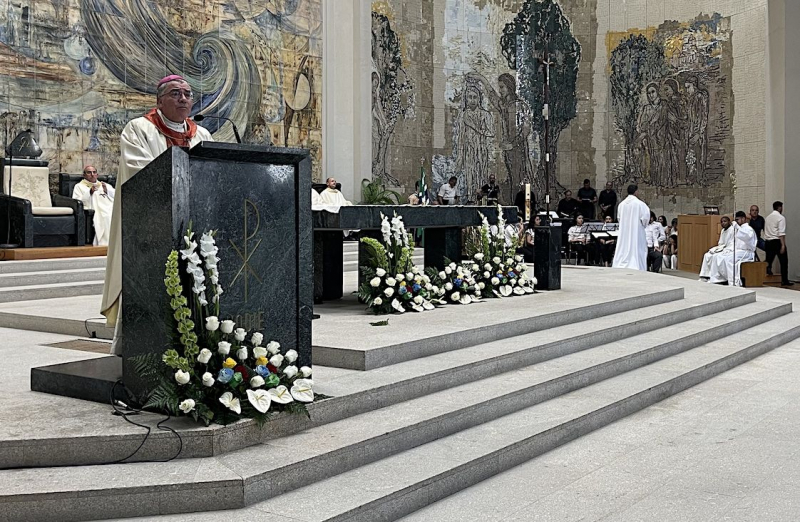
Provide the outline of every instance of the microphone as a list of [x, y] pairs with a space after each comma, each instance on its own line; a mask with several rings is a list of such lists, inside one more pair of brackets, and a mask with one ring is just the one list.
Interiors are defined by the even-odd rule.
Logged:
[[226, 117], [214, 115], [210, 115], [196, 114], [192, 119], [196, 122], [200, 122], [207, 118], [222, 120], [230, 122], [232, 126], [236, 141], [240, 145], [242, 142], [238, 130], [234, 122], [230, 119]]

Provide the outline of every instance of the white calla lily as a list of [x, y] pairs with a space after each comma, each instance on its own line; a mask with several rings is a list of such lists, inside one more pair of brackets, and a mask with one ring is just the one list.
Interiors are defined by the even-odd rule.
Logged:
[[237, 414], [241, 414], [241, 407], [240, 402], [238, 398], [234, 398], [232, 392], [225, 392], [220, 396], [219, 401], [225, 406], [229, 409]]
[[314, 396], [312, 387], [313, 385], [313, 381], [309, 379], [296, 379], [294, 382], [290, 392], [293, 398], [299, 402], [308, 403], [313, 402]]
[[253, 407], [262, 414], [267, 412], [271, 403], [271, 397], [267, 390], [259, 389], [257, 390], [247, 390], [248, 400]]
[[279, 404], [288, 404], [294, 400], [289, 390], [283, 384], [267, 391], [272, 401], [273, 401]]

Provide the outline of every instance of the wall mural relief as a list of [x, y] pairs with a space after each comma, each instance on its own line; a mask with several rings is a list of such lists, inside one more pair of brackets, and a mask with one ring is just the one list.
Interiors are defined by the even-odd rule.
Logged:
[[726, 163], [732, 164], [732, 150], [726, 147], [731, 137], [732, 104], [730, 30], [729, 20], [717, 14], [698, 18], [688, 23], [666, 22], [656, 29], [643, 33], [633, 32], [623, 36], [611, 34], [608, 41], [615, 45], [610, 54], [610, 71], [611, 99], [617, 131], [623, 136], [625, 147], [623, 162], [612, 166], [616, 183], [641, 182], [669, 193], [680, 187], [705, 187], [723, 182], [726, 176]]
[[372, 48], [373, 70], [371, 74], [372, 108], [372, 178], [394, 186], [399, 185], [399, 180], [391, 174], [391, 163], [388, 159], [389, 150], [397, 123], [401, 120], [413, 119], [415, 105], [414, 86], [404, 67], [400, 40], [387, 15], [372, 11]]
[[[51, 0], [39, 3], [11, 0], [0, 16], [0, 83], [5, 87], [0, 95], [2, 139], [12, 138], [17, 131], [28, 127], [35, 128], [52, 172], [80, 173], [84, 163], [94, 163], [102, 173], [115, 173], [118, 159], [118, 137], [124, 124], [154, 105], [155, 82], [169, 72], [185, 75], [196, 96], [193, 112], [233, 119], [247, 143], [299, 146], [312, 149], [315, 177], [320, 178], [321, 132], [321, 0], [190, 0], [177, 5], [169, 1], [125, 0]], [[234, 141], [231, 125], [210, 117], [202, 122], [220, 141]]]

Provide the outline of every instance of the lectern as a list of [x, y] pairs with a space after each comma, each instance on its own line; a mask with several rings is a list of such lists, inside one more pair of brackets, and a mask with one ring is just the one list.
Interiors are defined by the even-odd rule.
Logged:
[[[311, 325], [313, 301], [313, 246], [310, 203], [311, 167], [308, 151], [210, 142], [203, 142], [189, 151], [173, 146], [119, 188], [122, 206], [122, 376], [125, 386], [138, 396], [143, 391], [130, 359], [140, 354], [165, 351], [171, 345], [173, 324], [163, 283], [166, 258], [171, 250], [184, 248], [182, 238], [190, 222], [197, 235], [210, 228], [217, 231], [220, 280], [223, 290], [220, 319], [232, 319], [242, 328], [264, 332], [266, 340], [277, 340], [284, 347], [299, 351], [299, 365], [311, 365]], [[38, 390], [89, 399], [78, 390], [68, 394], [61, 385], [56, 392], [42, 387], [52, 386], [53, 375], [37, 380], [36, 373], [67, 365], [34, 369], [32, 385], [38, 381], [41, 386]], [[107, 390], [94, 400], [107, 401], [111, 390]], [[106, 364], [111, 365], [120, 358], [112, 357]], [[92, 388], [104, 388], [95, 381]]]

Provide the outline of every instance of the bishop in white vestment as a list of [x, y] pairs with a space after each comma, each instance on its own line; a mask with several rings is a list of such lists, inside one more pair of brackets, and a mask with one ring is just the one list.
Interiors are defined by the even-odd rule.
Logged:
[[83, 170], [84, 179], [73, 188], [72, 198], [81, 201], [86, 209], [94, 210], [93, 224], [95, 233], [93, 245], [98, 246], [105, 246], [109, 244], [109, 235], [114, 204], [115, 188], [104, 182], [97, 182], [97, 171], [94, 166], [88, 165]]
[[[197, 126], [192, 120], [188, 119], [193, 103], [193, 94], [189, 85], [183, 78], [177, 75], [170, 75], [161, 80], [157, 87], [157, 107], [148, 112], [145, 116], [132, 120], [125, 126], [120, 139], [120, 160], [117, 186], [121, 186], [129, 179], [170, 147], [177, 146], [190, 148], [202, 141], [213, 141], [211, 134], [205, 128]], [[121, 198], [116, 198], [111, 222], [109, 246], [101, 311], [106, 318], [108, 326], [116, 326], [112, 353], [120, 355], [118, 317], [122, 287]]]
[[706, 280], [710, 278], [711, 274], [712, 264], [715, 256], [727, 251], [732, 251], [732, 244], [734, 231], [731, 227], [731, 219], [727, 216], [722, 216], [720, 222], [722, 229], [719, 240], [717, 245], [713, 247], [704, 255], [699, 276], [701, 280]]
[[619, 235], [612, 265], [613, 268], [626, 268], [647, 271], [647, 256], [648, 250], [645, 230], [650, 220], [650, 208], [638, 198], [638, 186], [630, 185], [627, 190], [628, 194], [627, 198], [618, 206], [617, 213], [619, 220]]
[[735, 216], [736, 223], [730, 227], [733, 231], [732, 236], [731, 249], [714, 256], [710, 273], [709, 283], [720, 283], [727, 281], [730, 286], [742, 286], [741, 275], [741, 263], [754, 261], [757, 238], [755, 231], [748, 223], [748, 216], [742, 211], [738, 211]]

